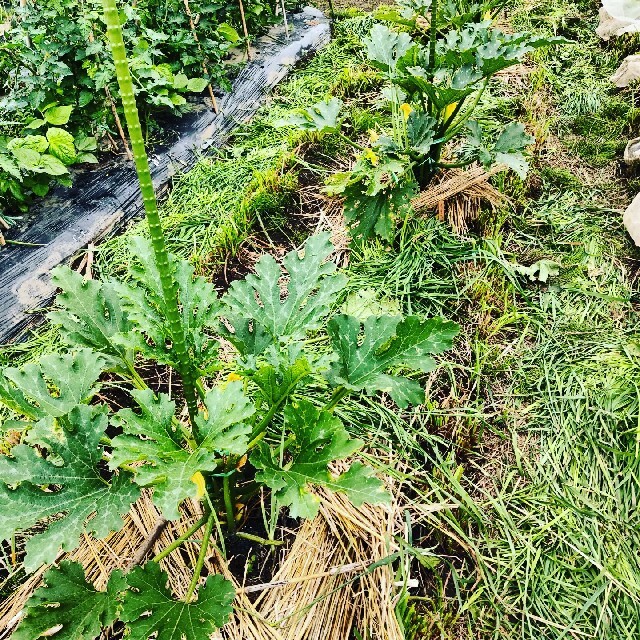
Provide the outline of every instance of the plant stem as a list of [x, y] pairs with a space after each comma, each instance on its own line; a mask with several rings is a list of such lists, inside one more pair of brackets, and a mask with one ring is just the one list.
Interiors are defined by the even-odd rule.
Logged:
[[153, 562], [159, 562], [176, 549], [187, 540], [208, 521], [209, 515], [205, 515], [178, 538], [154, 557], [152, 559]]
[[241, 538], [264, 545], [276, 546], [280, 546], [284, 544], [284, 541], [271, 540], [265, 539], [258, 536], [243, 532], [237, 532], [237, 537]]
[[438, 162], [437, 165], [438, 167], [446, 169], [461, 168], [468, 166], [473, 162], [469, 161], [460, 161], [462, 162], [454, 163], [446, 163]]
[[227, 531], [228, 535], [234, 535], [236, 530], [234, 509], [231, 490], [230, 477], [231, 473], [223, 477], [223, 493], [225, 506], [227, 525]]
[[193, 576], [185, 597], [185, 602], [189, 602], [197, 586], [207, 554], [214, 522], [214, 516], [212, 512], [208, 517], [202, 543], [195, 567]]
[[162, 228], [152, 181], [138, 112], [136, 104], [132, 80], [127, 60], [118, 11], [115, 0], [103, 0], [104, 15], [123, 106], [145, 211], [150, 233], [156, 264], [160, 277], [167, 318], [172, 342], [180, 368], [185, 398], [192, 424], [197, 413], [197, 405], [194, 382], [195, 378], [186, 348], [185, 338], [178, 306], [178, 291], [169, 262], [169, 257]]
[[330, 400], [327, 404], [323, 409], [325, 411], [333, 412], [338, 403], [348, 394], [348, 389], [347, 389], [339, 385], [334, 391]]
[[431, 11], [430, 34], [430, 43], [428, 69], [428, 76], [431, 82], [434, 77], [436, 48], [437, 34], [437, 22], [438, 0], [432, 0]]
[[337, 135], [346, 142], [353, 147], [361, 151], [366, 151], [365, 147], [353, 141], [341, 132], [337, 132]]

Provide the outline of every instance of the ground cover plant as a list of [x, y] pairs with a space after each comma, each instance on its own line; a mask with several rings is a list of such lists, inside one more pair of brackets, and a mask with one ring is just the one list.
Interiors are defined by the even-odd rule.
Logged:
[[[234, 283], [221, 300], [206, 279], [194, 276], [193, 267], [168, 253], [158, 214], [115, 0], [104, 0], [105, 16], [151, 236], [133, 241], [135, 283], [86, 281], [66, 267], [54, 270], [53, 277], [62, 290], [50, 320], [60, 326], [69, 351], [47, 355], [20, 368], [6, 367], [0, 380], [0, 400], [20, 417], [11, 426], [21, 432], [21, 442], [0, 460], [0, 502], [5, 513], [0, 534], [5, 539], [40, 522], [44, 529], [28, 539], [24, 564], [28, 572], [55, 560], [59, 549], [74, 550], [83, 532], [103, 536], [122, 527], [122, 517], [140, 494], [140, 487], [153, 488], [153, 500], [168, 520], [180, 518], [179, 505], [187, 498], [202, 500], [205, 515], [195, 526], [151, 561], [124, 574], [113, 571], [105, 592], [97, 592], [87, 583], [80, 565], [65, 562], [47, 572], [44, 586], [33, 595], [15, 636], [34, 639], [56, 625], [75, 637], [91, 638], [119, 618], [135, 637], [146, 638], [157, 632], [172, 637], [208, 638], [232, 613], [233, 587], [221, 576], [209, 576], [201, 588], [198, 583], [218, 513], [225, 513], [227, 535], [235, 534], [237, 501], [244, 502], [262, 486], [271, 489], [276, 511], [286, 506], [292, 517], [314, 517], [320, 503], [310, 488], [320, 485], [345, 494], [357, 505], [388, 500], [383, 483], [362, 462], [352, 462], [345, 472], [332, 473], [331, 463], [351, 458], [364, 444], [350, 436], [333, 410], [351, 393], [386, 391], [400, 408], [424, 402], [424, 390], [418, 382], [395, 372], [398, 368], [426, 373], [435, 367], [434, 355], [450, 348], [458, 326], [439, 318], [426, 319], [415, 316], [369, 315], [364, 321], [345, 314], [329, 314], [346, 281], [327, 258], [333, 249], [325, 233], [309, 237], [301, 253], [293, 250], [284, 258], [288, 294], [282, 299], [280, 266], [267, 255], [256, 264], [256, 274]], [[157, 562], [205, 526], [191, 583], [183, 600], [173, 598]], [[136, 371], [136, 357], [170, 366], [180, 374], [187, 419], [170, 396], [152, 392]], [[134, 406], [112, 414], [99, 397], [101, 374], [108, 370], [131, 383]], [[235, 369], [227, 379], [207, 391], [201, 380], [221, 367], [217, 335], [233, 344]], [[318, 353], [304, 345], [309, 332], [325, 329], [333, 345], [333, 354]], [[308, 385], [314, 379], [325, 379], [328, 397]]]
[[[49, 122], [54, 113], [66, 113], [65, 129], [77, 139], [89, 140], [96, 135], [102, 146], [123, 134], [118, 86], [114, 68], [109, 56], [105, 30], [99, 3], [94, 0], [79, 3], [71, 0], [30, 4], [12, 8], [7, 30], [0, 36], [0, 71], [3, 77], [0, 101], [1, 126], [6, 139], [29, 135]], [[167, 114], [178, 116], [189, 110], [188, 96], [198, 96], [210, 85], [227, 90], [230, 86], [223, 59], [231, 47], [242, 45], [244, 41], [236, 27], [242, 31], [238, 4], [214, 4], [197, 1], [190, 3], [151, 0], [124, 6], [120, 14], [140, 105], [147, 134], [158, 130], [156, 119]], [[26, 208], [32, 196], [39, 195], [57, 178], [63, 174], [59, 167], [25, 172], [5, 159], [0, 169], [0, 214], [6, 217]], [[260, 1], [246, 3], [246, 17], [252, 34], [274, 22], [273, 12]], [[75, 162], [88, 162], [88, 146]]]

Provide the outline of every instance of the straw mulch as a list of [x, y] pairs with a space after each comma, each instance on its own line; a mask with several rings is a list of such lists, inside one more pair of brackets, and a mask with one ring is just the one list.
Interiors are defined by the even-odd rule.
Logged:
[[488, 182], [489, 178], [506, 169], [501, 165], [497, 165], [486, 171], [482, 166], [474, 166], [468, 169], [450, 169], [442, 173], [437, 183], [417, 195], [411, 202], [416, 213], [436, 211], [440, 220], [447, 221], [455, 232], [461, 234], [467, 231], [469, 223], [478, 218], [482, 202], [486, 203], [493, 209], [506, 200], [505, 196]]
[[[368, 571], [367, 567], [398, 550], [393, 538], [402, 532], [401, 511], [395, 500], [392, 505], [354, 507], [343, 496], [321, 492], [322, 504], [318, 517], [301, 525], [277, 572], [270, 583], [245, 587], [230, 572], [221, 554], [212, 546], [206, 568], [209, 573], [220, 573], [233, 582], [236, 588], [235, 613], [229, 622], [214, 638], [221, 640], [343, 640], [352, 636], [352, 628], [371, 640], [403, 640], [394, 612], [394, 573], [390, 563]], [[61, 554], [57, 560], [66, 558], [81, 561], [88, 576], [98, 589], [103, 588], [111, 571], [130, 567], [139, 549], [156, 529], [160, 515], [146, 493], [134, 506], [128, 515], [123, 530], [99, 541], [86, 535], [77, 550], [70, 554]], [[190, 580], [190, 566], [196, 562], [198, 544], [187, 542], [160, 563], [169, 576], [170, 587], [177, 596], [185, 595]], [[20, 619], [25, 602], [39, 584], [47, 568], [44, 567], [29, 577], [9, 599], [0, 605], [0, 638], [8, 638]], [[153, 546], [153, 553], [161, 551], [201, 516], [198, 505], [190, 502], [184, 506], [182, 520], [167, 524]]]

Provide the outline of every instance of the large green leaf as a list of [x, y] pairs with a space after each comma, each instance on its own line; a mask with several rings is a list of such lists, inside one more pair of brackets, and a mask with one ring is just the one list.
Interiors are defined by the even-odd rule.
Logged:
[[217, 466], [215, 454], [244, 454], [251, 428], [243, 422], [253, 414], [254, 410], [249, 400], [243, 393], [241, 382], [232, 382], [224, 389], [217, 388], [209, 392], [205, 398], [207, 417], [199, 416], [197, 420], [197, 432], [199, 444], [195, 450], [189, 450], [174, 422], [175, 404], [167, 395], [161, 394], [156, 398], [150, 390], [134, 391], [132, 395], [140, 407], [140, 414], [126, 408], [116, 414], [112, 424], [123, 429], [123, 434], [113, 439], [113, 454], [109, 466], [114, 469], [124, 464], [143, 463], [135, 468], [135, 480], [138, 485], [154, 487], [153, 500], [166, 518], [173, 520], [180, 517], [178, 506], [187, 498], [196, 498], [198, 489], [192, 478], [196, 473], [214, 471]]
[[144, 463], [135, 468], [135, 482], [141, 486], [154, 486], [153, 501], [167, 519], [174, 520], [180, 517], [179, 506], [184, 499], [197, 497], [197, 485], [191, 480], [196, 472], [213, 471], [217, 464], [211, 453], [201, 447], [192, 452], [183, 445], [183, 438], [180, 432], [174, 425], [175, 404], [166, 394], [160, 394], [157, 399], [151, 390], [131, 392], [141, 409], [139, 414], [130, 409], [124, 409], [117, 413], [113, 420], [114, 425], [123, 429], [123, 434], [113, 439], [113, 454], [108, 464], [113, 470], [123, 464]]
[[131, 481], [131, 476], [123, 472], [107, 481], [100, 466], [104, 452], [100, 443], [108, 424], [106, 407], [79, 405], [65, 417], [63, 429], [55, 429], [52, 419], [43, 420], [35, 427], [37, 444], [48, 451], [48, 457], [43, 457], [35, 448], [22, 444], [12, 448], [10, 457], [0, 456], [0, 539], [9, 539], [17, 531], [27, 529], [41, 522], [42, 531], [33, 535], [26, 543], [25, 567], [29, 572], [55, 559], [59, 549], [69, 552], [76, 548], [82, 533], [94, 533], [101, 538], [123, 527], [122, 517], [139, 495], [139, 490]]
[[74, 106], [57, 106], [55, 107], [51, 107], [44, 112], [44, 117], [47, 122], [53, 125], [62, 125], [67, 124]]
[[351, 438], [340, 420], [328, 411], [320, 411], [306, 399], [288, 405], [285, 409], [285, 429], [296, 439], [285, 465], [281, 464], [279, 447], [272, 449], [266, 444], [261, 444], [251, 457], [252, 464], [259, 470], [255, 480], [271, 488], [280, 504], [289, 507], [291, 517], [313, 518], [317, 513], [320, 499], [311, 491], [314, 486], [324, 486], [336, 492], [344, 492], [357, 507], [365, 502], [378, 503], [387, 501], [389, 497], [382, 484], [374, 475], [371, 469], [359, 463], [353, 464], [348, 471], [337, 476], [332, 475], [328, 469], [329, 463], [347, 458], [364, 446], [362, 441]]
[[188, 603], [174, 599], [167, 586], [168, 576], [161, 569], [157, 563], [149, 562], [143, 567], [135, 567], [127, 577], [129, 588], [125, 595], [124, 604], [120, 618], [126, 623], [129, 630], [128, 639], [133, 640], [146, 640], [153, 635], [159, 640], [208, 640], [215, 631], [226, 623], [233, 610], [231, 604], [235, 596], [233, 585], [221, 575], [208, 576], [205, 585], [197, 590], [197, 601]]
[[[19, 396], [28, 399], [32, 405], [32, 414], [38, 417], [48, 416], [59, 417], [64, 416], [77, 405], [90, 399], [96, 391], [96, 383], [105, 366], [105, 360], [89, 349], [81, 349], [74, 353], [68, 354], [49, 354], [41, 357], [38, 363], [30, 362], [19, 368], [5, 368], [0, 376], [0, 401], [11, 407]], [[30, 414], [25, 410], [25, 416]]]
[[[118, 342], [123, 346], [140, 351], [147, 358], [179, 368], [173, 345], [175, 344], [167, 317], [160, 278], [150, 241], [139, 237], [131, 239], [131, 252], [137, 261], [129, 268], [135, 282], [113, 284], [136, 330], [118, 337]], [[194, 277], [193, 267], [186, 261], [170, 256], [169, 265], [178, 286], [178, 297], [181, 308], [181, 326], [193, 364], [203, 373], [213, 371], [217, 366], [218, 343], [207, 334], [205, 328], [216, 325], [219, 306], [215, 287], [203, 277]]]
[[245, 453], [251, 431], [251, 427], [244, 422], [255, 413], [255, 409], [248, 397], [244, 395], [242, 382], [236, 380], [229, 382], [223, 387], [215, 387], [206, 394], [204, 402], [207, 412], [206, 417], [201, 414], [196, 417], [196, 435], [201, 447], [209, 451], [227, 455], [241, 455]]
[[374, 66], [388, 73], [392, 74], [395, 72], [398, 61], [414, 46], [414, 44], [409, 34], [404, 32], [396, 32], [381, 24], [376, 24], [372, 29], [368, 38], [364, 38], [364, 43], [367, 48], [367, 54], [369, 62]]
[[46, 135], [49, 145], [49, 153], [56, 157], [65, 165], [70, 165], [74, 163], [77, 156], [73, 136], [68, 132], [60, 128], [52, 127], [47, 130]]
[[407, 135], [409, 140], [410, 148], [420, 154], [428, 155], [432, 146], [437, 142], [437, 133], [436, 129], [437, 123], [436, 119], [428, 115], [413, 110], [409, 115], [407, 122]]
[[411, 211], [411, 199], [415, 194], [416, 188], [414, 183], [407, 180], [404, 174], [408, 166], [397, 160], [390, 159], [368, 169], [361, 169], [362, 162], [358, 163], [352, 173], [335, 174], [327, 184], [326, 191], [332, 195], [341, 195], [344, 199], [344, 216], [354, 239], [367, 239], [376, 234], [388, 241], [393, 240], [396, 221], [403, 218]]
[[293, 126], [301, 130], [314, 131], [321, 133], [334, 133], [340, 130], [341, 122], [338, 116], [344, 103], [339, 99], [334, 97], [327, 101], [323, 101], [305, 109], [302, 109], [297, 112], [290, 115], [286, 118], [275, 122], [276, 126]]
[[[111, 573], [105, 591], [98, 591], [86, 580], [83, 568], [78, 562], [62, 561], [59, 566], [49, 569], [43, 579], [43, 585], [37, 589], [27, 602], [24, 609], [25, 614], [17, 629], [11, 636], [12, 640], [36, 640], [53, 635], [58, 640], [93, 640], [99, 636], [102, 629], [111, 625], [116, 619], [121, 607], [122, 595], [127, 586], [126, 581], [121, 571], [117, 570]], [[52, 632], [60, 624], [61, 628]]]
[[122, 307], [120, 299], [111, 284], [92, 280], [86, 280], [78, 273], [65, 266], [59, 266], [52, 270], [52, 283], [63, 291], [56, 298], [57, 309], [48, 314], [48, 318], [58, 327], [65, 342], [72, 346], [88, 347], [107, 357], [109, 364], [126, 368], [127, 357], [127, 350], [113, 339], [119, 334], [127, 334], [132, 328]]
[[256, 274], [251, 274], [243, 281], [234, 281], [223, 299], [223, 313], [233, 330], [225, 334], [243, 355], [259, 355], [270, 345], [284, 343], [304, 337], [308, 331], [320, 328], [322, 319], [327, 315], [339, 292], [345, 286], [346, 280], [344, 275], [337, 273], [335, 265], [327, 259], [333, 251], [329, 232], [310, 236], [304, 244], [302, 257], [297, 250], [289, 252], [283, 260], [288, 278], [284, 300], [280, 284], [284, 274], [275, 259], [269, 255], [262, 256], [256, 265]]
[[504, 164], [512, 169], [523, 179], [525, 178], [529, 167], [528, 163], [523, 153], [527, 146], [533, 144], [535, 138], [527, 134], [523, 125], [515, 122], [506, 126], [494, 143], [486, 140], [481, 125], [475, 121], [468, 121], [467, 128], [469, 133], [467, 139], [467, 155], [475, 158], [487, 168], [496, 163]]
[[460, 329], [455, 323], [438, 318], [423, 320], [416, 316], [401, 317], [383, 316], [379, 317], [371, 316], [364, 321], [364, 332], [360, 320], [350, 316], [338, 315], [329, 320], [328, 329], [337, 358], [327, 376], [332, 385], [358, 391], [363, 390], [370, 394], [380, 391], [386, 391], [400, 408], [404, 408], [411, 404], [421, 404], [424, 400], [424, 391], [418, 382], [403, 377], [387, 374], [390, 369], [405, 367], [423, 372], [431, 371], [436, 363], [432, 356], [451, 348], [453, 339]]

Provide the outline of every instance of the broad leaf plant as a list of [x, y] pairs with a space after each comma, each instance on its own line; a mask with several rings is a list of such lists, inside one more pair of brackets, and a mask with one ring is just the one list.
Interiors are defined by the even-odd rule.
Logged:
[[543, 38], [524, 33], [505, 33], [492, 26], [492, 16], [502, 3], [495, 1], [472, 3], [437, 0], [400, 0], [399, 9], [379, 12], [379, 18], [400, 24], [401, 29], [392, 29], [385, 23], [376, 24], [364, 42], [367, 60], [383, 77], [382, 101], [389, 114], [389, 128], [370, 132], [369, 147], [342, 134], [343, 103], [336, 97], [304, 109], [276, 124], [324, 134], [337, 134], [356, 150], [357, 157], [350, 171], [334, 174], [328, 179], [326, 192], [344, 198], [344, 214], [353, 238], [360, 240], [376, 235], [389, 242], [393, 240], [397, 222], [411, 214], [411, 199], [418, 191], [426, 188], [440, 171], [447, 168], [462, 168], [477, 162], [487, 168], [500, 163], [525, 178], [528, 168], [524, 152], [534, 141], [521, 123], [510, 123], [498, 134], [487, 132], [473, 114], [492, 77], [496, 74], [520, 62], [525, 55], [539, 48], [566, 42], [563, 38]]
[[[32, 640], [45, 636], [90, 640], [119, 620], [133, 640], [205, 640], [229, 619], [235, 594], [232, 584], [219, 574], [200, 580], [214, 530], [233, 537], [242, 518], [237, 509], [264, 488], [271, 491], [276, 510], [287, 508], [291, 517], [312, 518], [319, 510], [318, 487], [345, 494], [355, 505], [386, 502], [389, 496], [372, 468], [356, 458], [365, 443], [352, 437], [334, 410], [351, 395], [385, 393], [401, 408], [422, 403], [425, 394], [416, 376], [436, 367], [434, 356], [450, 348], [458, 329], [452, 322], [415, 316], [371, 315], [363, 320], [335, 311], [347, 281], [330, 259], [333, 249], [328, 233], [313, 234], [300, 249], [289, 252], [281, 264], [267, 254], [258, 261], [254, 272], [219, 296], [211, 283], [194, 274], [192, 266], [167, 253], [150, 174], [115, 0], [102, 0], [151, 238], [134, 238], [131, 248], [131, 280], [87, 281], [67, 267], [56, 267], [52, 278], [61, 291], [50, 317], [68, 348], [20, 367], [6, 367], [0, 376], [0, 401], [16, 415], [11, 427], [20, 433], [20, 441], [0, 461], [0, 539], [11, 540], [17, 533], [27, 537], [24, 568], [31, 572], [75, 549], [85, 535], [101, 538], [123, 527], [123, 518], [145, 488], [166, 520], [179, 520], [184, 500], [200, 501], [203, 517], [180, 538], [144, 564], [112, 573], [104, 590], [97, 590], [77, 563], [65, 560], [47, 570], [42, 583], [28, 602], [14, 638]], [[172, 593], [159, 561], [200, 531], [200, 548], [189, 587], [182, 598]], [[150, 389], [140, 372], [140, 365], [150, 363], [172, 368], [181, 380], [181, 391], [173, 397]], [[129, 406], [114, 412], [104, 399], [105, 378], [130, 392]], [[323, 351], [309, 344], [309, 338], [325, 335], [329, 346]], [[316, 119], [332, 116], [319, 108]]]

